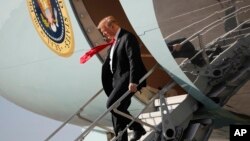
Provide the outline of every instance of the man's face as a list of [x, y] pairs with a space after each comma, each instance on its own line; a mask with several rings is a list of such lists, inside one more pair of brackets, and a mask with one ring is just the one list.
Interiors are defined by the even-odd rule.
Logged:
[[116, 33], [115, 33], [113, 28], [111, 27], [113, 26], [106, 27], [108, 26], [103, 25], [100, 29], [100, 30], [103, 35], [104, 36], [108, 39], [111, 39], [109, 40], [113, 39]]

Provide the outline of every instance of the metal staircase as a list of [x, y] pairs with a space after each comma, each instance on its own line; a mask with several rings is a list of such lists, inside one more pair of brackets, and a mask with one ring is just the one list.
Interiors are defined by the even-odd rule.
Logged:
[[[243, 117], [221, 108], [228, 100], [240, 88], [249, 80], [250, 74], [250, 62], [248, 61], [250, 58], [250, 28], [249, 26], [242, 28], [244, 26], [250, 24], [250, 19], [247, 19], [236, 27], [224, 34], [216, 38], [205, 46], [202, 40], [202, 37], [206, 32], [222, 23], [226, 20], [235, 16], [239, 13], [250, 9], [250, 4], [233, 12], [216, 21], [209, 24], [201, 30], [191, 36], [181, 43], [183, 45], [186, 41], [191, 41], [195, 38], [199, 39], [200, 50], [193, 58], [184, 60], [180, 65], [182, 69], [193, 82], [204, 94], [202, 98], [205, 101], [199, 101], [191, 94], [185, 94], [175, 97], [166, 98], [164, 94], [177, 84], [173, 82], [167, 84], [147, 102], [145, 107], [138, 114], [133, 117], [119, 111], [116, 108], [119, 104], [129, 93], [128, 91], [102, 114], [90, 124], [87, 129], [74, 140], [77, 141], [83, 140], [96, 126], [101, 127], [108, 132], [113, 132], [104, 126], [98, 124], [99, 121], [112, 110], [125, 117], [132, 119], [132, 121], [118, 136], [111, 139], [111, 141], [117, 140], [128, 128], [133, 122], [137, 121], [144, 125], [147, 132], [148, 133], [141, 138], [141, 141], [178, 141], [182, 140], [191, 141], [207, 141], [214, 127], [214, 121], [223, 119], [230, 123], [250, 123], [250, 118]], [[47, 138], [44, 140], [46, 141], [50, 140], [53, 136], [71, 120], [82, 112], [86, 106], [98, 96], [102, 90], [100, 90], [74, 114], [67, 120]], [[200, 55], [204, 61], [204, 66], [197, 66], [191, 63], [191, 60]], [[140, 80], [140, 83], [149, 77], [157, 67], [162, 67], [157, 64]], [[208, 50], [215, 52], [217, 48], [221, 48], [221, 51], [212, 55], [205, 52]], [[208, 108], [203, 102], [208, 101], [217, 108]], [[145, 111], [153, 104], [156, 110], [152, 112], [148, 113]]]

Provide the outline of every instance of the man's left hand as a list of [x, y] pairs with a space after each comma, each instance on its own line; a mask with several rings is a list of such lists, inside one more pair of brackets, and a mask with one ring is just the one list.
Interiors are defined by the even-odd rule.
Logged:
[[134, 92], [134, 94], [137, 90], [137, 84], [133, 83], [129, 83], [129, 84], [128, 88], [130, 92]]

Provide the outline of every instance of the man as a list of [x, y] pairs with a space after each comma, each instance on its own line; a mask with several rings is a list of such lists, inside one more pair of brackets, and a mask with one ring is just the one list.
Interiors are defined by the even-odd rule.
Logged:
[[[113, 16], [108, 16], [101, 20], [98, 25], [98, 28], [102, 33], [108, 40], [115, 40], [102, 67], [102, 81], [104, 90], [108, 97], [107, 108], [108, 108], [124, 94], [128, 90], [131, 92], [129, 96], [123, 100], [117, 109], [122, 112], [129, 114], [128, 108], [131, 103], [131, 98], [136, 91], [147, 84], [144, 82], [138, 86], [140, 80], [147, 72], [140, 55], [140, 49], [139, 44], [135, 36], [129, 32], [119, 26], [118, 22], [116, 20]], [[126, 128], [126, 125], [131, 122], [131, 120], [117, 114], [113, 111], [111, 111], [113, 125], [116, 136], [117, 136], [119, 132]], [[134, 131], [134, 135], [130, 141], [135, 141], [141, 138], [146, 132], [142, 126], [142, 125], [137, 122], [135, 122], [131, 125], [130, 129]], [[126, 131], [118, 141], [128, 141], [127, 132]]]
[[[180, 43], [187, 39], [185, 38], [178, 38], [180, 39], [176, 39], [169, 42], [166, 42], [167, 45], [174, 58], [189, 58], [189, 59], [193, 58], [191, 61], [191, 63], [197, 66], [202, 67], [206, 64], [206, 63], [202, 55], [202, 53], [196, 54], [200, 51], [198, 50], [196, 50], [193, 44], [189, 41], [188, 41], [182, 45]], [[218, 44], [213, 47], [215, 48], [213, 48], [208, 49], [207, 47], [205, 51], [208, 56], [209, 61], [212, 61], [214, 57], [220, 54], [223, 50], [220, 45], [218, 45]], [[196, 57], [192, 57], [196, 55]]]
[[[198, 54], [198, 52], [190, 41], [188, 41], [182, 45], [179, 44], [185, 40], [187, 39], [185, 38], [179, 38], [174, 40], [173, 40], [169, 42], [166, 42], [168, 47], [174, 58], [187, 58], [191, 59], [197, 52]], [[200, 66], [198, 67], [202, 67], [205, 63], [204, 59], [203, 59], [201, 54], [199, 54], [199, 55], [191, 60], [191, 62], [195, 65]]]

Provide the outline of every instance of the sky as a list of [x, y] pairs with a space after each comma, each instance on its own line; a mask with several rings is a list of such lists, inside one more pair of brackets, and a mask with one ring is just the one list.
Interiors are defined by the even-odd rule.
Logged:
[[[59, 127], [62, 123], [31, 112], [24, 109], [8, 101], [1, 96], [0, 97], [0, 141], [42, 141], [48, 137], [53, 131]], [[79, 127], [74, 125], [67, 125], [63, 130], [58, 133], [55, 137], [50, 140], [52, 141], [72, 141], [81, 134], [82, 128]], [[99, 133], [93, 132], [88, 135], [84, 141], [106, 141], [106, 135]]]
[[[54, 121], [45, 117], [35, 114], [24, 109], [8, 101], [2, 97], [0, 97], [0, 109], [1, 113], [0, 128], [0, 140], [3, 141], [13, 141], [17, 140], [26, 141], [35, 141], [44, 140], [49, 134], [53, 132], [53, 129], [55, 129], [60, 126], [60, 122]], [[81, 129], [81, 128], [74, 126], [70, 126], [72, 127], [66, 127], [71, 129], [70, 134], [66, 135], [65, 136], [65, 140], [70, 140], [71, 136], [72, 136], [71, 133], [77, 133], [77, 131], [80, 135]]]
[[[48, 137], [53, 131], [59, 127], [62, 123], [28, 111], [10, 102], [5, 99], [0, 95], [0, 141], [42, 141]], [[10, 17], [11, 11], [18, 7], [21, 2], [27, 2], [24, 0], [12, 0], [8, 1], [4, 0], [0, 0], [0, 4], [1, 3], [5, 5], [0, 7], [0, 29], [1, 29], [6, 20]], [[72, 141], [81, 134], [82, 128], [72, 125], [67, 125], [63, 130], [59, 132], [60, 133], [51, 140], [53, 141]], [[91, 132], [84, 141], [106, 141], [106, 135], [99, 133]]]

